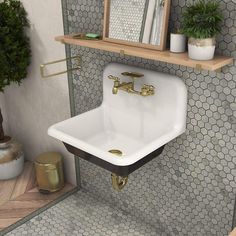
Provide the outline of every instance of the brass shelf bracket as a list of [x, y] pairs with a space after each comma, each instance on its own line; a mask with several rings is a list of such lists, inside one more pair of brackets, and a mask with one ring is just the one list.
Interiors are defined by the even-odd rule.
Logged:
[[125, 50], [121, 49], [123, 50], [120, 50], [120, 56], [125, 56]]
[[196, 68], [195, 66], [196, 69], [201, 71], [202, 69], [203, 71], [202, 65], [200, 64], [196, 64]]
[[[49, 78], [63, 74], [74, 71], [82, 69], [81, 68], [80, 64], [81, 62], [81, 58], [78, 56], [73, 56], [75, 57], [70, 57], [63, 59], [50, 62], [46, 63], [40, 65], [40, 70], [41, 78], [44, 79]], [[59, 72], [51, 74], [46, 74], [45, 72], [45, 68], [48, 66], [60, 63], [66, 61], [73, 60], [71, 59], [75, 59], [77, 60], [79, 65], [77, 66], [79, 67], [74, 68]]]

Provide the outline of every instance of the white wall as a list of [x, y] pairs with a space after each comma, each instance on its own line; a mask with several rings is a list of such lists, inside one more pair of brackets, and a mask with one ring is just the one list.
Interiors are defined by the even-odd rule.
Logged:
[[7, 117], [7, 113], [5, 103], [5, 96], [4, 94], [0, 92], [0, 107], [2, 112], [3, 118], [4, 119], [3, 126], [5, 133], [6, 135], [8, 132], [8, 124], [7, 119], [8, 121]]
[[[62, 18], [61, 1], [55, 0], [22, 0], [25, 8], [28, 13], [28, 16], [31, 23], [31, 29], [29, 33], [31, 39], [32, 55], [32, 59], [27, 79], [23, 82], [21, 86], [13, 85], [6, 89], [5, 94], [5, 100], [8, 112], [8, 121], [10, 134], [22, 143], [24, 147], [24, 151], [28, 160], [33, 160], [40, 153], [48, 151], [58, 151], [63, 153], [66, 172], [66, 176], [68, 181], [75, 184], [75, 177], [74, 160], [73, 156], [68, 153], [60, 142], [51, 138], [47, 134], [48, 127], [57, 122], [61, 121], [70, 117], [70, 109], [67, 75], [42, 80], [40, 76], [39, 66], [43, 63], [63, 58], [65, 58], [65, 51], [63, 45], [54, 41], [54, 37], [63, 34], [63, 25]], [[65, 65], [54, 67], [56, 71], [65, 69]]]

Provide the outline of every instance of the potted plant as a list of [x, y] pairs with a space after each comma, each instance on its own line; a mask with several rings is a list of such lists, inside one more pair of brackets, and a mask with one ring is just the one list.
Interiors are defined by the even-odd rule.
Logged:
[[[0, 72], [0, 92], [3, 92], [5, 87], [9, 85], [13, 82], [14, 83], [20, 84], [23, 79], [27, 77], [27, 68], [30, 63], [31, 52], [29, 39], [26, 33], [26, 29], [29, 25], [27, 18], [27, 14], [21, 2], [17, 0], [5, 0], [0, 2]], [[0, 179], [7, 179], [15, 177], [22, 172], [24, 159], [19, 145], [8, 136], [5, 136], [2, 124], [3, 122], [2, 114], [0, 108]]]
[[213, 59], [214, 55], [216, 42], [215, 37], [220, 31], [221, 27], [220, 26], [223, 19], [222, 14], [220, 10], [220, 3], [213, 0], [199, 0], [192, 4], [188, 6], [183, 14], [183, 25], [182, 30], [187, 37], [189, 37], [188, 42], [188, 54], [191, 59], [200, 60], [209, 60]]
[[176, 31], [170, 34], [170, 51], [174, 53], [181, 53], [185, 52], [186, 48], [186, 37], [182, 32], [180, 29], [176, 29], [178, 30], [174, 30]]

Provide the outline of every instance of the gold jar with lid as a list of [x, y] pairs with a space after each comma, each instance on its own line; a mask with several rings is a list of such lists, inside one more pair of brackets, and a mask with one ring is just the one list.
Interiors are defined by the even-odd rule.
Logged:
[[59, 153], [51, 152], [50, 153], [46, 153], [39, 155], [36, 159], [35, 164], [36, 174], [36, 178], [38, 186], [39, 191], [43, 193], [50, 193], [55, 192], [61, 190], [64, 186], [64, 177], [63, 170], [62, 157]]

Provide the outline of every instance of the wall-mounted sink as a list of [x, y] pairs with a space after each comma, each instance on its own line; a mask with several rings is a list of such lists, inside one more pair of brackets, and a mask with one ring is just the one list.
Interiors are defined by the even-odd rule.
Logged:
[[[48, 129], [48, 134], [51, 136], [62, 141], [70, 152], [113, 172], [121, 176], [126, 176], [130, 173], [155, 157], [162, 152], [164, 145], [184, 132], [186, 128], [187, 96], [187, 91], [184, 83], [178, 77], [134, 67], [114, 63], [108, 65], [104, 71], [103, 80], [103, 102], [101, 106], [97, 108], [54, 125]], [[144, 74], [144, 78], [136, 79], [136, 90], [140, 90], [143, 84], [152, 84], [155, 88], [155, 95], [144, 97], [123, 91], [119, 91], [116, 95], [112, 94], [113, 81], [107, 78], [110, 75], [116, 76], [127, 82], [129, 78], [122, 76], [121, 73], [126, 71], [136, 72]], [[116, 150], [122, 151], [122, 155], [113, 155]], [[113, 153], [108, 152], [113, 149]]]

